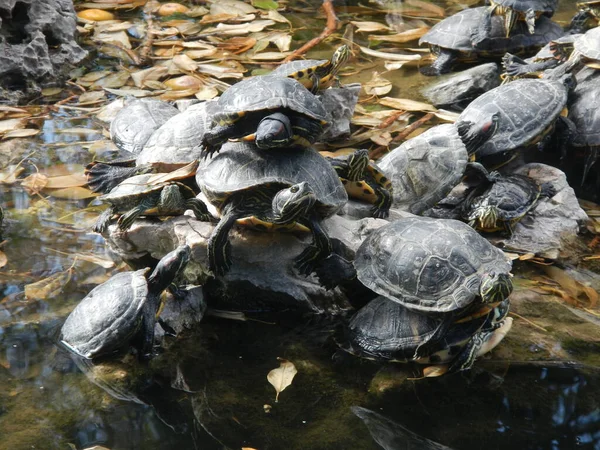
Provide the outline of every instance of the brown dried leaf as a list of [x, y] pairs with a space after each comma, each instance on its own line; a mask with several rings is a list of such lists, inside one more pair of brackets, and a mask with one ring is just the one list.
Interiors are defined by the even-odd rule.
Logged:
[[131, 73], [131, 77], [135, 85], [140, 88], [145, 86], [147, 81], [155, 81], [159, 80], [164, 77], [168, 74], [168, 68], [161, 66], [156, 66], [150, 68]]
[[8, 262], [8, 260], [6, 255], [4, 252], [0, 251], [0, 268], [5, 267]]
[[24, 128], [28, 122], [25, 118], [20, 118], [16, 119], [9, 119], [0, 121], [0, 134], [15, 130]]
[[367, 32], [388, 31], [389, 27], [384, 24], [379, 22], [369, 21], [351, 21], [351, 23], [357, 27], [356, 32]]
[[173, 57], [172, 61], [179, 69], [183, 71], [192, 72], [196, 71], [198, 67], [198, 63], [186, 55], [183, 54]]
[[400, 110], [409, 111], [418, 111], [433, 112], [437, 111], [437, 108], [430, 104], [409, 99], [405, 99], [388, 97], [385, 97], [379, 100], [379, 104], [396, 109]]
[[30, 196], [31, 195], [37, 194], [48, 184], [48, 177], [40, 173], [34, 173], [25, 178], [21, 182], [21, 184]]
[[185, 14], [189, 12], [189, 8], [181, 4], [177, 3], [163, 3], [159, 8], [156, 13], [160, 16], [168, 16], [177, 13]]
[[44, 194], [52, 196], [56, 198], [75, 200], [84, 199], [94, 197], [100, 195], [92, 192], [89, 189], [81, 187], [76, 186], [74, 187], [65, 188], [57, 189], [44, 189]]
[[275, 21], [276, 22], [283, 23], [287, 23], [291, 25], [291, 24], [288, 19], [275, 10], [269, 10], [267, 16], [267, 18]]
[[24, 171], [24, 168], [19, 165], [9, 165], [5, 170], [5, 171], [0, 173], [0, 184], [6, 184], [8, 185], [13, 184], [17, 181], [17, 177]]
[[189, 75], [186, 75], [178, 77], [172, 78], [163, 82], [166, 87], [173, 90], [182, 90], [193, 89], [197, 90], [204, 84], [203, 80], [197, 77]]
[[368, 95], [372, 95], [379, 96], [384, 95], [388, 93], [392, 90], [392, 83], [388, 80], [380, 76], [378, 72], [374, 71], [371, 79], [363, 85], [364, 90]]
[[208, 86], [203, 86], [195, 94], [195, 97], [199, 99], [200, 100], [209, 100], [214, 98], [218, 96], [219, 94], [218, 90], [216, 88]]
[[72, 267], [64, 271], [53, 274], [46, 278], [34, 283], [25, 285], [24, 292], [27, 299], [34, 300], [46, 300], [59, 295], [70, 281], [75, 269]]
[[438, 377], [444, 375], [448, 370], [448, 366], [446, 365], [436, 365], [432, 366], [424, 367], [423, 372], [423, 377]]
[[417, 7], [423, 10], [430, 12], [436, 16], [441, 17], [445, 17], [446, 15], [445, 9], [439, 6], [432, 3], [421, 0], [406, 0], [406, 4], [412, 6]]
[[418, 39], [428, 32], [430, 28], [428, 27], [420, 27], [392, 35], [369, 35], [368, 38], [369, 40], [373, 40], [389, 42], [402, 43], [409, 42]]
[[248, 14], [255, 13], [259, 11], [251, 5], [240, 0], [219, 0], [211, 4], [210, 11], [210, 15], [225, 14], [233, 14], [241, 16]]
[[24, 129], [10, 131], [3, 135], [2, 139], [19, 138], [31, 137], [36, 135], [40, 133], [40, 130], [27, 128], [22, 128]]
[[45, 187], [51, 189], [56, 189], [72, 187], [83, 186], [87, 185], [87, 179], [83, 173], [72, 173], [74, 174], [63, 175], [61, 176], [47, 177], [47, 183]]
[[297, 373], [297, 370], [293, 363], [281, 358], [277, 358], [280, 362], [280, 367], [272, 370], [268, 373], [267, 378], [270, 384], [272, 384], [276, 391], [276, 395], [275, 402], [278, 402], [279, 393], [286, 389], [292, 382], [294, 377]]
[[130, 73], [126, 70], [122, 70], [112, 74], [98, 80], [91, 85], [94, 87], [98, 87], [119, 88], [123, 86], [127, 82], [130, 77]]
[[360, 50], [366, 55], [393, 61], [416, 61], [421, 59], [421, 55], [412, 55], [392, 53], [383, 52], [370, 49], [365, 47], [359, 46]]

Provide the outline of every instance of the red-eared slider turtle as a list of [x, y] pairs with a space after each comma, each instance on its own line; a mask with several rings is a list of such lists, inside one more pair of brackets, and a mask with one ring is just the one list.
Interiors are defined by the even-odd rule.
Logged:
[[197, 181], [206, 199], [219, 211], [221, 218], [209, 239], [208, 245], [209, 267], [215, 275], [224, 275], [231, 267], [230, 245], [228, 241], [229, 232], [235, 223], [265, 230], [298, 229], [311, 230], [313, 237], [313, 243], [296, 258], [296, 266], [300, 273], [307, 275], [314, 271], [317, 264], [331, 254], [331, 245], [329, 238], [321, 225], [321, 220], [334, 214], [346, 203], [348, 197], [335, 171], [325, 158], [310, 148], [278, 152], [264, 152], [251, 143], [241, 142], [224, 144], [222, 151], [197, 173]]
[[517, 20], [523, 21], [527, 26], [527, 31], [531, 34], [535, 34], [535, 20], [543, 14], [548, 17], [552, 17], [558, 5], [558, 0], [490, 0], [490, 5], [483, 17], [477, 30], [472, 38], [473, 44], [477, 45], [488, 37], [491, 31], [493, 15], [501, 15], [504, 19], [504, 25], [505, 37], [509, 37]]
[[[488, 314], [469, 321], [452, 324], [442, 338], [435, 346], [431, 354], [421, 358], [414, 358], [417, 348], [432, 337], [441, 323], [441, 319], [411, 311], [402, 305], [383, 296], [379, 296], [360, 309], [351, 319], [345, 331], [345, 340], [339, 344], [342, 349], [358, 356], [371, 359], [398, 362], [407, 362], [412, 361], [422, 364], [449, 364], [448, 373], [469, 369], [477, 357], [492, 349], [486, 344], [494, 342], [494, 347], [501, 339], [492, 339], [502, 326], [511, 321], [506, 322], [510, 301], [506, 299]], [[508, 330], [502, 328], [502, 338]]]
[[544, 16], [540, 17], [534, 34], [529, 34], [523, 22], [516, 22], [512, 36], [505, 37], [502, 18], [498, 16], [492, 16], [491, 30], [487, 38], [474, 47], [470, 36], [477, 30], [487, 11], [487, 7], [478, 7], [464, 10], [447, 18], [433, 26], [420, 40], [419, 44], [428, 44], [436, 58], [432, 65], [420, 70], [425, 75], [438, 75], [449, 72], [454, 62], [472, 62], [484, 59], [500, 59], [505, 52], [518, 53], [530, 53], [542, 47], [551, 40], [555, 39], [563, 35], [562, 28]]
[[120, 230], [127, 230], [137, 218], [143, 215], [182, 215], [187, 209], [192, 210], [199, 220], [210, 220], [210, 215], [204, 203], [195, 198], [196, 193], [187, 185], [165, 177], [169, 174], [142, 174], [127, 179], [119, 184], [107, 194], [98, 199], [110, 205], [98, 218], [93, 230], [102, 234], [107, 228], [113, 214], [122, 214], [117, 221], [117, 225]]
[[89, 359], [104, 355], [127, 345], [136, 335], [141, 334], [140, 357], [149, 357], [152, 352], [156, 315], [159, 309], [161, 293], [172, 283], [189, 261], [191, 251], [189, 246], [182, 245], [162, 258], [151, 273], [149, 268], [131, 272], [121, 272], [93, 289], [75, 308], [67, 318], [61, 330], [60, 340], [70, 350], [79, 355]]
[[541, 196], [549, 197], [555, 194], [550, 185], [540, 185], [533, 179], [527, 176], [518, 174], [504, 176], [496, 172], [492, 172], [486, 181], [471, 190], [462, 204], [461, 209], [462, 218], [471, 226], [479, 231], [490, 232], [503, 230], [512, 235], [514, 224], [524, 217], [536, 204]]
[[347, 60], [351, 53], [350, 48], [346, 45], [341, 45], [334, 53], [331, 60], [299, 60], [283, 64], [271, 72], [271, 75], [293, 78], [297, 80], [313, 93], [317, 92], [321, 89], [327, 88], [331, 81], [335, 79], [337, 73], [341, 67]]
[[371, 211], [374, 218], [385, 218], [389, 216], [389, 210], [392, 204], [393, 187], [390, 181], [381, 171], [369, 158], [368, 150], [362, 149], [348, 155], [337, 157], [328, 158], [344, 185], [349, 197], [366, 201], [375, 205]]
[[[200, 142], [203, 136], [207, 114], [206, 109], [207, 103], [201, 103], [191, 106], [183, 112], [173, 116], [151, 134], [143, 144], [143, 146], [134, 158], [111, 161], [94, 161], [87, 166], [85, 173], [87, 177], [88, 185], [93, 192], [107, 193], [121, 182], [132, 176], [148, 173], [162, 173], [169, 172], [198, 159], [201, 152]], [[139, 122], [146, 120], [151, 121], [147, 113], [137, 118]]]
[[[568, 75], [559, 80], [533, 79], [520, 79], [497, 87], [482, 95], [469, 104], [461, 114], [456, 122], [457, 129], [470, 154], [474, 154], [477, 160], [486, 161], [503, 159], [513, 153], [515, 149], [535, 144], [542, 143], [542, 139], [553, 131], [556, 121], [560, 120], [559, 124], [568, 130], [572, 128], [571, 124], [560, 114], [565, 112], [568, 93], [574, 84], [574, 79]], [[482, 143], [481, 136], [482, 125], [487, 125], [492, 117], [496, 117], [495, 129], [492, 135]], [[567, 132], [561, 134], [566, 141]]]
[[591, 1], [575, 3], [578, 10], [573, 17], [570, 24], [569, 29], [571, 33], [582, 33], [598, 25], [600, 21], [600, 0], [593, 0]]
[[257, 147], [264, 149], [295, 146], [307, 147], [318, 139], [330, 121], [329, 115], [317, 97], [309, 91], [299, 81], [289, 78], [269, 75], [255, 77], [241, 81], [225, 91], [218, 100], [209, 106], [210, 121], [203, 137], [204, 154], [211, 154], [218, 151], [221, 145], [229, 139], [242, 137], [246, 140], [254, 140]]
[[[466, 148], [458, 133], [454, 124], [441, 124], [433, 127], [421, 134], [407, 141], [391, 151], [378, 161], [378, 166], [383, 173], [387, 174], [393, 186], [394, 195], [392, 204], [395, 208], [419, 215], [439, 202], [460, 182], [466, 172], [487, 173], [480, 164], [469, 162], [469, 156]], [[489, 136], [494, 130], [494, 123], [491, 119], [487, 127]], [[483, 129], [480, 136], [484, 139], [486, 134]]]
[[422, 217], [413, 217], [394, 221], [372, 232], [357, 250], [355, 264], [358, 279], [371, 290], [417, 312], [441, 317], [440, 324], [429, 341], [421, 344], [417, 357], [431, 355], [437, 344], [457, 318], [473, 317], [481, 314], [482, 307], [495, 306], [506, 299], [512, 291], [510, 276], [511, 263], [501, 250], [497, 249], [466, 224], [455, 220], [439, 220]]
[[556, 79], [561, 78], [566, 72], [573, 72], [583, 67], [584, 65], [594, 69], [600, 69], [600, 28], [593, 28], [577, 38], [572, 42], [554, 42], [551, 48], [555, 56], [559, 58], [564, 64], [545, 73], [545, 78], [552, 79]]

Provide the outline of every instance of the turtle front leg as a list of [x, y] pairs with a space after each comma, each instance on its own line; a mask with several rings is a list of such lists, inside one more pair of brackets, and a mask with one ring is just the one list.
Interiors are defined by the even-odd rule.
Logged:
[[117, 223], [118, 230], [125, 231], [131, 227], [135, 220], [144, 214], [148, 210], [155, 207], [158, 201], [155, 196], [149, 196], [141, 201], [138, 205], [125, 213], [118, 218]]
[[111, 205], [104, 211], [100, 215], [97, 219], [92, 229], [95, 232], [100, 233], [104, 233], [107, 229], [110, 223], [110, 220], [116, 212], [116, 208]]
[[311, 229], [313, 237], [313, 242], [300, 255], [295, 258], [295, 267], [303, 275], [307, 276], [311, 273], [316, 271], [318, 263], [328, 257], [332, 251], [331, 243], [329, 237], [323, 227], [321, 226], [320, 219], [316, 213], [312, 213], [304, 225]]
[[229, 233], [236, 221], [242, 215], [233, 207], [228, 207], [222, 216], [220, 221], [214, 229], [208, 241], [207, 247], [208, 251], [209, 268], [215, 276], [223, 276], [228, 272], [232, 264], [231, 257], [231, 245], [228, 239]]
[[389, 216], [389, 211], [391, 207], [392, 203], [392, 194], [386, 189], [380, 186], [376, 186], [374, 190], [377, 198], [375, 205], [371, 210], [371, 213], [374, 218], [378, 218], [385, 219]]
[[154, 335], [155, 325], [157, 320], [156, 316], [160, 305], [160, 297], [150, 295], [143, 307], [142, 312], [142, 321], [140, 331], [141, 337], [141, 341], [139, 357], [140, 360], [147, 360], [153, 358]]
[[446, 335], [454, 319], [453, 316], [449, 318], [445, 318], [438, 326], [430, 338], [425, 342], [419, 345], [415, 351], [413, 359], [419, 359], [427, 357], [435, 353], [435, 351], [439, 349], [439, 344]]
[[212, 221], [212, 216], [209, 212], [205, 204], [200, 199], [192, 198], [194, 199], [189, 199], [185, 202], [186, 208], [192, 210], [196, 218], [201, 221], [208, 222]]
[[436, 60], [428, 67], [424, 67], [419, 69], [421, 73], [426, 76], [438, 76], [450, 72], [452, 65], [457, 57], [455, 52], [446, 49], [442, 49], [437, 56]]
[[320, 137], [324, 131], [323, 126], [319, 121], [307, 118], [300, 115], [290, 115], [290, 122], [291, 120], [293, 134], [292, 139], [293, 144], [302, 147], [308, 147]]

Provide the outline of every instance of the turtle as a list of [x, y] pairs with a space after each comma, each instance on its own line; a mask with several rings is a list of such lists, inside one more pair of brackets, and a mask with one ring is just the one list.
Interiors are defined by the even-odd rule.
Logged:
[[258, 76], [238, 82], [223, 93], [218, 100], [209, 106], [210, 121], [202, 138], [203, 152], [204, 156], [218, 152], [221, 145], [230, 138], [241, 138], [255, 142], [256, 146], [262, 149], [300, 147], [308, 147], [319, 138], [330, 121], [330, 116], [318, 98], [304, 87], [298, 80], [285, 77], [267, 75]]
[[330, 60], [304, 60], [292, 61], [281, 65], [270, 73], [272, 75], [289, 77], [297, 80], [313, 93], [317, 93], [318, 91], [327, 87], [336, 77], [337, 73], [341, 67], [349, 58], [351, 51], [348, 45], [343, 45], [337, 48]]
[[99, 357], [119, 349], [131, 342], [137, 335], [141, 335], [140, 357], [147, 358], [152, 354], [156, 316], [160, 306], [161, 293], [171, 284], [187, 264], [192, 251], [188, 245], [181, 245], [163, 257], [152, 271], [148, 268], [118, 273], [103, 283], [95, 287], [75, 308], [68, 316], [61, 328], [60, 341], [66, 348], [78, 355], [88, 359]]
[[569, 27], [569, 31], [572, 33], [582, 33], [598, 25], [600, 21], [600, 0], [593, 0], [589, 1], [576, 3], [577, 11], [571, 20]]
[[511, 263], [501, 250], [497, 249], [465, 223], [450, 219], [435, 219], [424, 217], [412, 217], [396, 220], [373, 231], [358, 248], [354, 262], [358, 280], [369, 289], [416, 312], [440, 317], [440, 323], [429, 340], [420, 344], [414, 357], [430, 356], [456, 319], [474, 320], [507, 298], [513, 290], [510, 275]]
[[313, 148], [302, 148], [294, 151], [268, 152], [263, 151], [250, 142], [239, 141], [224, 144], [222, 151], [197, 173], [196, 178], [204, 197], [219, 213], [221, 219], [209, 238], [208, 245], [209, 268], [216, 276], [225, 274], [231, 267], [230, 246], [227, 235], [235, 223], [265, 231], [288, 230], [312, 231], [313, 243], [296, 258], [295, 264], [300, 273], [307, 275], [316, 270], [317, 264], [331, 255], [332, 245], [327, 234], [321, 224], [322, 219], [335, 214], [346, 202], [348, 198], [343, 186], [333, 167]]
[[525, 175], [518, 174], [502, 175], [496, 171], [489, 174], [488, 179], [471, 190], [461, 205], [461, 216], [468, 224], [479, 231], [490, 232], [503, 230], [512, 235], [514, 225], [528, 213], [537, 203], [541, 197], [551, 197], [556, 193], [550, 184], [540, 184], [535, 180]]
[[115, 214], [122, 214], [117, 221], [117, 227], [123, 231], [128, 229], [139, 216], [146, 215], [179, 215], [190, 209], [199, 220], [208, 221], [211, 216], [203, 202], [195, 198], [196, 192], [186, 185], [174, 179], [173, 174], [144, 174], [131, 177], [120, 183], [107, 194], [100, 196], [99, 200], [110, 205], [98, 218], [92, 231], [101, 233], [105, 232], [109, 224], [111, 217]]
[[[473, 320], [452, 324], [431, 354], [420, 358], [414, 358], [417, 348], [432, 337], [441, 323], [441, 319], [412, 311], [401, 304], [379, 295], [354, 314], [345, 329], [345, 338], [339, 347], [352, 354], [369, 359], [394, 362], [416, 362], [420, 364], [449, 364], [448, 373], [469, 369], [477, 357], [492, 349], [485, 345], [505, 323], [510, 305], [510, 300], [506, 299], [489, 313]], [[506, 335], [506, 329], [501, 330]]]
[[585, 66], [595, 69], [600, 69], [600, 28], [596, 27], [587, 31], [572, 42], [555, 42], [551, 49], [556, 57], [563, 62], [560, 66], [546, 72], [544, 77], [550, 79], [559, 79], [569, 72], [574, 72]]
[[[383, 173], [387, 174], [392, 181], [394, 194], [392, 204], [394, 208], [420, 215], [443, 199], [461, 180], [466, 175], [479, 179], [478, 173], [483, 178], [487, 177], [487, 172], [481, 164], [469, 161], [469, 157], [466, 146], [461, 139], [454, 124], [443, 124], [432, 127], [423, 133], [406, 141], [398, 147], [392, 150], [378, 161], [378, 166]], [[491, 118], [486, 128], [489, 136], [494, 131], [494, 123]], [[481, 135], [484, 140], [485, 134], [483, 129]]]
[[491, 30], [487, 38], [474, 47], [470, 36], [476, 31], [487, 12], [487, 7], [465, 9], [447, 18], [433, 26], [427, 33], [420, 38], [419, 45], [428, 44], [436, 58], [430, 66], [420, 69], [422, 74], [430, 76], [438, 75], [449, 72], [454, 62], [473, 62], [485, 59], [499, 60], [506, 52], [518, 54], [525, 53], [530, 53], [542, 47], [551, 40], [558, 38], [564, 34], [562, 28], [543, 15], [538, 21], [534, 34], [528, 34], [524, 22], [516, 22], [512, 35], [506, 38], [503, 31], [503, 22], [501, 16], [492, 16], [491, 21]]
[[504, 82], [508, 82], [521, 77], [541, 78], [543, 71], [557, 67], [560, 63], [560, 58], [556, 57], [551, 49], [558, 43], [573, 43], [582, 34], [569, 34], [552, 41], [547, 44], [532, 57], [524, 59], [510, 53], [506, 53], [502, 59], [502, 63], [506, 72], [502, 76]]
[[[150, 173], [163, 173], [175, 170], [193, 161], [199, 159], [201, 150], [200, 142], [204, 132], [204, 125], [207, 119], [207, 102], [202, 102], [191, 106], [184, 111], [170, 118], [151, 134], [143, 144], [143, 148], [135, 155], [130, 158], [113, 161], [94, 161], [86, 166], [85, 172], [88, 186], [93, 192], [107, 193], [123, 181], [132, 176]], [[149, 115], [143, 115], [144, 119], [150, 121]]]
[[504, 17], [504, 27], [505, 37], [509, 38], [517, 20], [523, 21], [526, 25], [528, 34], [535, 34], [536, 19], [543, 15], [549, 18], [553, 15], [558, 5], [558, 0], [490, 0], [490, 5], [483, 16], [478, 28], [472, 36], [473, 45], [477, 45], [489, 37], [492, 27], [492, 17], [496, 14]]
[[[484, 164], [503, 159], [510, 159], [518, 148], [538, 144], [541, 149], [555, 128], [555, 124], [562, 130], [560, 147], [563, 155], [566, 151], [566, 145], [573, 128], [572, 123], [560, 114], [566, 114], [566, 109], [568, 94], [575, 84], [574, 78], [569, 74], [558, 80], [538, 79], [520, 79], [499, 86], [480, 96], [468, 105], [458, 118], [455, 124], [461, 138], [464, 142], [470, 155]], [[495, 118], [493, 134], [489, 136], [489, 122]]]
[[375, 163], [370, 160], [368, 149], [360, 149], [351, 154], [337, 157], [331, 157], [327, 158], [336, 171], [342, 182], [349, 196], [355, 198], [364, 200], [375, 205], [371, 211], [374, 218], [388, 218], [394, 192], [391, 182], [382, 172]]

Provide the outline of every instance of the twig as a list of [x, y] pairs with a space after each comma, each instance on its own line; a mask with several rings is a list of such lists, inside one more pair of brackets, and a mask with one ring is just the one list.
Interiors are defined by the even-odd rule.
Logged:
[[319, 36], [316, 37], [309, 41], [301, 47], [297, 49], [283, 60], [283, 63], [289, 62], [294, 60], [305, 54], [306, 52], [314, 47], [336, 31], [338, 22], [332, 0], [323, 0], [322, 6], [327, 18], [326, 26]]
[[510, 312], [509, 315], [513, 316], [529, 324], [534, 327], [539, 329], [545, 332], [548, 332], [548, 330], [541, 326], [536, 324], [533, 322], [518, 314], [514, 312]]
[[398, 144], [402, 141], [409, 135], [418, 128], [430, 120], [434, 117], [434, 113], [428, 113], [408, 126], [401, 132], [391, 140], [389, 144], [386, 146], [383, 145], [376, 148], [370, 152], [370, 159], [377, 159], [382, 154], [387, 151], [390, 145]]
[[147, 28], [145, 38], [142, 44], [138, 49], [138, 53], [139, 65], [151, 64], [151, 60], [150, 55], [155, 35], [154, 18], [151, 6], [152, 2], [149, 2], [144, 9], [144, 18], [147, 24]]

